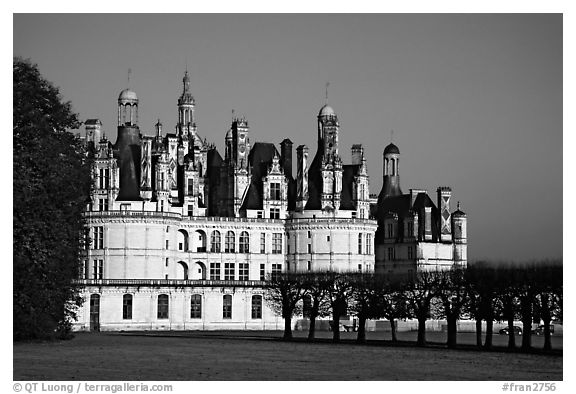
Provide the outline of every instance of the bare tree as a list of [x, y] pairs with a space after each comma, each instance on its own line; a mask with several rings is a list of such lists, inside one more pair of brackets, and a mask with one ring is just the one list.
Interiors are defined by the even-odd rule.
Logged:
[[430, 315], [431, 302], [435, 295], [437, 283], [437, 271], [419, 271], [406, 283], [405, 292], [408, 300], [410, 315], [414, 317], [418, 320], [418, 337], [417, 342], [418, 346], [426, 346], [426, 333], [425, 322], [429, 319]]
[[561, 307], [562, 303], [563, 290], [562, 285], [562, 267], [561, 262], [555, 261], [542, 266], [538, 268], [535, 302], [534, 306], [535, 310], [534, 313], [538, 320], [542, 320], [544, 328], [544, 350], [551, 350], [551, 331], [550, 327], [553, 316], [558, 312]]
[[288, 340], [292, 339], [292, 317], [296, 314], [300, 314], [299, 302], [306, 293], [305, 285], [302, 275], [295, 273], [290, 273], [286, 272], [269, 276], [266, 285], [267, 292], [266, 297], [267, 302], [275, 313], [282, 316], [285, 322], [284, 335], [284, 340]]
[[326, 287], [327, 295], [332, 311], [332, 319], [333, 341], [338, 343], [340, 340], [340, 333], [339, 329], [340, 323], [340, 316], [346, 313], [347, 305], [352, 295], [353, 285], [349, 275], [345, 273], [327, 272], [326, 275]]
[[379, 302], [382, 277], [371, 273], [358, 273], [350, 276], [352, 284], [352, 297], [351, 310], [355, 312], [358, 318], [358, 326], [357, 343], [364, 343], [366, 339], [366, 323], [367, 319], [375, 318], [379, 317]]
[[441, 315], [447, 319], [447, 347], [454, 348], [457, 344], [457, 322], [460, 317], [463, 308], [467, 300], [467, 290], [465, 284], [463, 268], [454, 268], [444, 271], [439, 271], [436, 273], [437, 279], [437, 284], [435, 294], [440, 300], [442, 305], [442, 310]]
[[507, 321], [508, 325], [508, 348], [511, 350], [516, 349], [515, 340], [514, 319], [518, 316], [519, 305], [517, 279], [515, 275], [515, 269], [511, 267], [499, 267], [496, 271], [495, 285], [497, 290], [497, 295], [496, 312], [498, 319]]
[[330, 312], [330, 305], [327, 296], [327, 282], [326, 273], [308, 273], [303, 275], [304, 285], [306, 293], [303, 298], [303, 316], [309, 318], [309, 325], [308, 340], [313, 340], [315, 336], [316, 321], [318, 317], [328, 316]]
[[404, 289], [406, 278], [402, 277], [387, 277], [377, 282], [380, 286], [379, 292], [378, 303], [379, 315], [389, 320], [391, 328], [391, 336], [392, 342], [397, 342], [397, 320], [408, 317], [409, 315], [409, 305], [407, 295]]
[[[470, 316], [476, 320], [476, 342], [479, 348], [483, 346], [486, 349], [492, 349], [493, 327], [497, 297], [496, 299], [495, 276], [495, 269], [483, 262], [479, 262], [468, 266], [465, 271], [465, 284], [467, 292], [467, 302], [465, 305], [465, 310]], [[482, 320], [486, 320], [486, 333], [484, 345], [482, 345]]]

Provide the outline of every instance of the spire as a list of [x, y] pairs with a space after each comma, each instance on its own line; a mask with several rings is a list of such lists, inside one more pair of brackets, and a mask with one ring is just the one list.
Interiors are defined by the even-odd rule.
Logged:
[[187, 64], [186, 67], [185, 73], [183, 79], [183, 95], [188, 94], [190, 91], [190, 81], [189, 74], [187, 68]]
[[328, 88], [330, 84], [329, 82], [326, 82], [325, 89], [325, 104], [327, 104], [328, 98]]
[[394, 137], [394, 131], [392, 128], [391, 130], [390, 143], [393, 143]]
[[127, 88], [130, 89], [131, 74], [132, 72], [131, 68], [128, 68], [127, 79]]

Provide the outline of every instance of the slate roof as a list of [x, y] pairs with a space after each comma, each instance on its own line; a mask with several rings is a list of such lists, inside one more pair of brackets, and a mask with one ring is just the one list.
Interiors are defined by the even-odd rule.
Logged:
[[253, 209], [263, 209], [263, 183], [262, 178], [266, 176], [270, 165], [271, 165], [275, 154], [280, 156], [278, 151], [273, 143], [256, 142], [251, 149], [248, 158], [249, 165], [252, 171], [251, 180], [242, 205], [240, 210]]
[[361, 165], [358, 164], [354, 165], [343, 165], [342, 188], [340, 207], [341, 210], [355, 210], [353, 199], [353, 188], [354, 178], [359, 172]]

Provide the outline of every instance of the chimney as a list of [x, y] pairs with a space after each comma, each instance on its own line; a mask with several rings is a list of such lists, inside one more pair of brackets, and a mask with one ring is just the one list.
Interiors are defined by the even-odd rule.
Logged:
[[283, 168], [285, 176], [292, 180], [292, 145], [293, 145], [292, 141], [288, 139], [284, 139], [281, 143], [281, 150], [280, 163]]
[[437, 188], [437, 206], [439, 210], [440, 214], [440, 240], [443, 242], [451, 242], [452, 238], [451, 233], [451, 217], [450, 208], [451, 188], [449, 187], [443, 186]]
[[296, 208], [301, 211], [307, 203], [308, 195], [308, 148], [304, 145], [300, 145], [297, 149], [297, 197]]
[[361, 144], [356, 144], [351, 147], [352, 156], [352, 164], [355, 165], [360, 165], [362, 164], [362, 160], [364, 153], [363, 148]]

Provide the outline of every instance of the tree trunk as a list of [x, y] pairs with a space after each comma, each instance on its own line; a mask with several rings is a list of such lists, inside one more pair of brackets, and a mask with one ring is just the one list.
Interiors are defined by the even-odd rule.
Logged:
[[339, 311], [333, 313], [333, 321], [332, 325], [333, 333], [333, 342], [339, 342], [340, 340], [340, 330], [339, 326], [340, 316]]
[[285, 317], [285, 324], [283, 340], [290, 340], [293, 338], [292, 335], [291, 321], [291, 317]]
[[482, 346], [482, 320], [481, 318], [477, 318], [475, 323], [476, 327], [476, 343], [477, 347], [481, 348]]
[[392, 342], [395, 343], [397, 342], [396, 327], [396, 323], [395, 319], [391, 318], [389, 320], [391, 327]]
[[365, 343], [366, 339], [365, 327], [366, 325], [366, 318], [364, 315], [360, 314], [358, 317], [358, 327], [357, 342], [360, 343]]
[[508, 349], [512, 350], [516, 348], [515, 341], [514, 322], [513, 315], [509, 317], [508, 318], [508, 331], [509, 329], [508, 338]]
[[447, 346], [450, 348], [455, 348], [457, 344], [457, 320], [455, 316], [447, 316], [447, 330], [448, 328], [447, 337]]
[[551, 341], [550, 323], [550, 319], [543, 320], [544, 324], [544, 350], [548, 351], [552, 350]]
[[312, 314], [310, 317], [309, 327], [308, 340], [310, 340], [310, 341], [315, 339], [315, 330], [316, 316]]
[[426, 329], [425, 325], [426, 321], [426, 317], [418, 317], [418, 334], [417, 345], [420, 346], [426, 346]]
[[532, 325], [533, 318], [532, 313], [532, 302], [531, 298], [527, 297], [522, 300], [522, 319], [523, 327], [522, 340], [522, 344], [521, 349], [524, 351], [528, 351], [531, 349]]
[[486, 322], [486, 333], [484, 347], [487, 351], [492, 349], [493, 331], [493, 321], [491, 316], [488, 316]]

